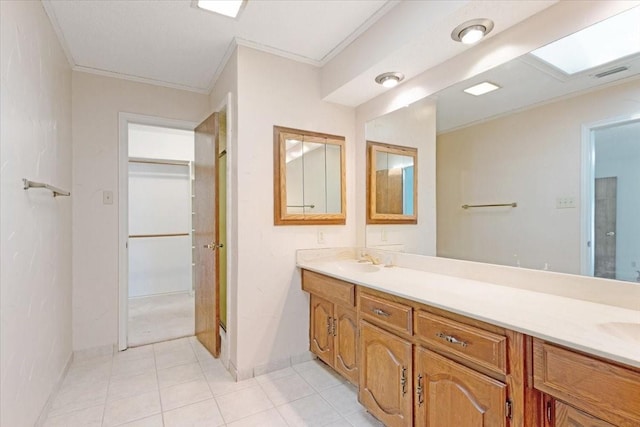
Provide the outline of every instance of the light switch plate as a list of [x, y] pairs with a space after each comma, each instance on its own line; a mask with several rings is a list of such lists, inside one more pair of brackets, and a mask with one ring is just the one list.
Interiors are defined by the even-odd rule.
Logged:
[[106, 190], [104, 191], [103, 192], [103, 204], [106, 205], [112, 205], [113, 203], [113, 191]]

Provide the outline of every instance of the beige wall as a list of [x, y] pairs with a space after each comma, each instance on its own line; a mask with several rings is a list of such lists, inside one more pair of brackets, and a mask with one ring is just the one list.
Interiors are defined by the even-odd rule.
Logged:
[[1, 208], [0, 327], [1, 378], [0, 403], [0, 426], [34, 426], [50, 394], [59, 383], [72, 354], [71, 317], [71, 203], [74, 196], [53, 198], [51, 191], [40, 189], [22, 190], [22, 178], [49, 183], [67, 190], [71, 190], [71, 71], [57, 38], [40, 2], [18, 1], [0, 1], [1, 108], [1, 181], [0, 204]]
[[[72, 88], [73, 131], [73, 348], [77, 350], [116, 344], [118, 333], [118, 156], [119, 137], [118, 113], [123, 112], [180, 120], [199, 122], [210, 112], [209, 100], [206, 95], [73, 71]], [[104, 190], [114, 191], [114, 205], [103, 205], [102, 194]]]
[[[354, 147], [354, 109], [322, 101], [320, 97], [319, 69], [311, 66], [243, 47], [238, 47], [238, 121], [237, 160], [238, 252], [237, 305], [237, 359], [233, 361], [241, 377], [248, 376], [270, 366], [282, 366], [308, 350], [308, 297], [300, 288], [299, 272], [295, 267], [295, 251], [299, 248], [350, 246], [355, 244], [354, 190], [355, 186]], [[275, 125], [346, 136], [347, 190], [347, 224], [342, 226], [273, 226], [273, 129]], [[324, 232], [325, 245], [319, 245], [317, 241], [318, 229]]]
[[[581, 166], [582, 126], [599, 121], [637, 113], [640, 102], [640, 79], [631, 82], [614, 86], [556, 102], [441, 135], [437, 139], [437, 254], [441, 256], [510, 265], [542, 269], [547, 263], [550, 270], [580, 274], [581, 200]], [[487, 210], [462, 210], [462, 204], [506, 203], [517, 202], [519, 207]], [[557, 197], [575, 197], [577, 208], [556, 209]]]
[[366, 225], [366, 247], [373, 247], [397, 249], [405, 252], [426, 255], [436, 255], [435, 178], [436, 112], [435, 100], [423, 99], [406, 108], [403, 108], [370, 121], [366, 125], [366, 139], [371, 141], [418, 148], [417, 170], [418, 192], [417, 205], [418, 223], [414, 225]]

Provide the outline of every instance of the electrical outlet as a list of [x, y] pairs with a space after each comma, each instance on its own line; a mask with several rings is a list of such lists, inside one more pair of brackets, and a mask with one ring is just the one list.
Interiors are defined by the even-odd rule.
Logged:
[[574, 197], [560, 197], [556, 198], [556, 209], [576, 208], [576, 202]]
[[320, 244], [324, 244], [325, 242], [325, 240], [324, 231], [320, 230], [318, 230], [317, 235], [317, 243]]
[[381, 241], [386, 242], [387, 240], [387, 234], [385, 229], [382, 229], [381, 232]]
[[103, 192], [103, 204], [106, 205], [112, 205], [113, 203], [113, 192], [111, 191], [106, 190], [104, 191]]

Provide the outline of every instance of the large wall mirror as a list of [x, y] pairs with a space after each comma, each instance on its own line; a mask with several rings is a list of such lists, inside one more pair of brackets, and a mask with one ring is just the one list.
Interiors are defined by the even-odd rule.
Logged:
[[346, 219], [345, 180], [345, 158], [344, 137], [282, 127], [274, 126], [274, 225], [345, 224]]
[[412, 147], [406, 147], [375, 142], [367, 140], [367, 224], [417, 224], [417, 149]]
[[[443, 90], [431, 97], [436, 106], [436, 252], [437, 256], [631, 281], [640, 281], [640, 81], [640, 34], [637, 30], [640, 19], [640, 7], [635, 7], [606, 21], [604, 32], [622, 28], [623, 40], [615, 40], [616, 34], [606, 33], [598, 36], [608, 54], [628, 47], [621, 57], [604, 56], [604, 63], [575, 65], [586, 57], [579, 52], [595, 52], [594, 43], [583, 49], [580, 32]], [[485, 82], [493, 83], [493, 90], [481, 95], [470, 94], [468, 89]], [[394, 233], [388, 243], [400, 245], [415, 236]], [[567, 58], [574, 59], [569, 65], [558, 62]], [[592, 25], [591, 33], [601, 30]], [[367, 229], [367, 246], [371, 235]]]

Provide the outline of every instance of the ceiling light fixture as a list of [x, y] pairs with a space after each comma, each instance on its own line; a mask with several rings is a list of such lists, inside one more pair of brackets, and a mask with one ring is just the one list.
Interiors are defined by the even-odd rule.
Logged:
[[377, 76], [375, 79], [376, 83], [380, 84], [386, 88], [390, 88], [395, 87], [398, 83], [404, 79], [404, 75], [399, 72], [387, 72]]
[[232, 18], [236, 18], [245, 5], [248, 0], [193, 0], [192, 4], [196, 7]]
[[483, 18], [481, 19], [473, 19], [457, 26], [451, 33], [451, 37], [454, 41], [458, 41], [464, 44], [473, 44], [477, 42], [493, 30], [494, 24], [490, 19]]
[[479, 96], [496, 90], [502, 88], [495, 84], [488, 82], [483, 82], [463, 90], [465, 92], [475, 96]]

